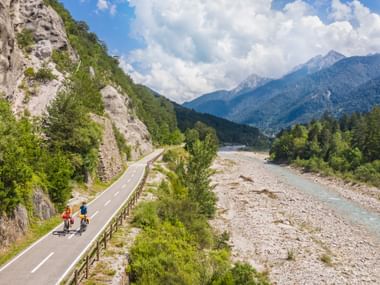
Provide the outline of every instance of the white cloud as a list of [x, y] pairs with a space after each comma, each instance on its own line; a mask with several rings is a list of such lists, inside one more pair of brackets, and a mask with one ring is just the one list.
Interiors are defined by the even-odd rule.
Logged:
[[133, 23], [133, 33], [144, 40], [147, 47], [135, 50], [121, 59], [122, 66], [137, 82], [145, 84], [159, 92], [179, 102], [192, 99], [196, 96], [213, 90], [233, 87], [251, 73], [256, 73], [262, 76], [275, 77], [281, 76], [294, 66], [304, 62], [318, 54], [324, 54], [333, 49], [348, 55], [362, 55], [374, 52], [380, 52], [380, 16], [372, 12], [357, 0], [344, 4], [338, 0], [331, 0], [331, 23], [324, 23], [316, 14], [315, 9], [305, 2], [300, 0], [287, 4], [282, 11], [271, 10], [271, 0], [207, 0], [129, 0], [130, 5], [134, 6], [136, 17]]
[[116, 4], [111, 2], [107, 0], [98, 0], [97, 5], [98, 12], [99, 11], [106, 11], [108, 10], [111, 16], [114, 16], [116, 14], [117, 10], [117, 6]]
[[107, 10], [109, 7], [108, 1], [106, 0], [98, 0], [97, 4], [97, 8], [100, 10]]
[[332, 6], [331, 4], [332, 12], [330, 16], [333, 20], [339, 21], [348, 20], [352, 19], [352, 11], [351, 6], [340, 2], [340, 0], [332, 0]]
[[110, 13], [112, 16], [116, 14], [117, 10], [117, 8], [116, 4], [111, 4], [109, 9], [110, 11]]

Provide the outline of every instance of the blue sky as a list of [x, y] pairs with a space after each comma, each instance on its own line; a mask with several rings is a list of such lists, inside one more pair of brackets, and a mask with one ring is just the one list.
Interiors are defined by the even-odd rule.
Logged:
[[87, 22], [91, 30], [97, 34], [101, 40], [105, 41], [110, 51], [119, 54], [124, 54], [137, 48], [141, 48], [144, 46], [144, 42], [131, 35], [130, 27], [131, 21], [134, 17], [134, 10], [128, 3], [128, 1], [115, 1], [117, 6], [115, 14], [111, 15], [110, 11], [102, 11], [97, 8], [97, 0], [60, 0], [76, 20], [83, 20]]
[[[109, 11], [100, 11], [97, 7], [97, 0], [60, 0], [70, 12], [76, 20], [83, 20], [88, 23], [92, 31], [96, 33], [102, 40], [106, 42], [111, 52], [115, 52], [120, 55], [125, 54], [132, 50], [144, 47], [144, 40], [135, 36], [131, 30], [131, 22], [135, 16], [134, 12], [134, 8], [130, 6], [128, 0], [115, 1], [117, 8], [116, 12], [113, 16]], [[314, 6], [319, 13], [319, 15], [325, 19], [327, 12], [328, 4], [332, 1], [328, 0], [307, 0], [306, 2]], [[360, 0], [363, 4], [375, 12], [380, 13], [380, 0]], [[272, 8], [277, 9], [283, 9], [285, 5], [295, 1], [293, 0], [272, 0]], [[351, 2], [351, 0], [344, 0], [340, 2], [346, 3]]]
[[276, 78], [281, 76], [297, 65], [305, 62], [315, 55], [324, 54], [333, 49], [348, 56], [380, 53], [380, 0], [197, 0], [60, 0], [76, 19], [86, 21], [90, 27], [107, 45], [110, 53], [121, 56], [121, 66], [136, 82], [144, 84], [178, 102], [190, 100], [204, 93], [220, 89], [232, 89], [240, 82], [253, 73], [266, 77]]

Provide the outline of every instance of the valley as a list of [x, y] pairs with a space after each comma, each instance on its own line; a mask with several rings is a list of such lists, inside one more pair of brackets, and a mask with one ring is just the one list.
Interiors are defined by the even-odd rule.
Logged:
[[[237, 1], [74, 0], [0, 0], [0, 284], [171, 285], [380, 284], [380, 14], [358, 0], [311, 1], [307, 0]], [[91, 223], [86, 218], [88, 206]]]
[[380, 277], [380, 212], [380, 199], [373, 193], [380, 191], [375, 188], [354, 186], [337, 180], [309, 174], [306, 175], [286, 167], [269, 164], [265, 159], [268, 155], [245, 152], [227, 152], [221, 151], [213, 167], [217, 171], [212, 180], [216, 186], [214, 190], [218, 197], [216, 218], [210, 223], [220, 231], [229, 231], [233, 259], [247, 261], [259, 270], [267, 272], [273, 284], [377, 284]]

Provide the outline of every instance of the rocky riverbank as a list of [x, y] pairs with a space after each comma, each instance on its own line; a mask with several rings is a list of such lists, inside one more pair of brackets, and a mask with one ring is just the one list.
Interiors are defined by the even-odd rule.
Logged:
[[[247, 261], [261, 271], [267, 271], [273, 284], [380, 284], [380, 247], [379, 238], [368, 231], [364, 226], [356, 225], [326, 204], [292, 186], [265, 167], [265, 156], [261, 154], [229, 152], [222, 152], [214, 164], [215, 174], [212, 179], [216, 185], [215, 190], [218, 197], [218, 211], [216, 219], [212, 221], [213, 226], [220, 231], [226, 230], [230, 233], [232, 250], [234, 259]], [[371, 200], [372, 206], [368, 209], [375, 209], [378, 201], [373, 195], [368, 195], [368, 191], [357, 191], [326, 178], [308, 175], [307, 177], [334, 190], [336, 185], [338, 193], [361, 204]]]

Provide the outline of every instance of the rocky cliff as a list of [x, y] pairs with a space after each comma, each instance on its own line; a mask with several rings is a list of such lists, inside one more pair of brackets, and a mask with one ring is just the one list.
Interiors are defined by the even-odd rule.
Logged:
[[[76, 59], [75, 53], [71, 47], [67, 38], [62, 20], [52, 8], [44, 4], [43, 0], [0, 0], [0, 48], [1, 52], [0, 57], [0, 91], [12, 102], [13, 110], [17, 113], [27, 110], [33, 115], [40, 115], [45, 111], [46, 107], [55, 97], [64, 80], [64, 75], [57, 69], [55, 64], [52, 62], [51, 57], [54, 50], [67, 51], [72, 59]], [[31, 80], [27, 74], [27, 70], [37, 73], [41, 69], [48, 70], [53, 75], [51, 80]]]
[[93, 114], [92, 119], [97, 123], [102, 126], [103, 130], [102, 138], [99, 149], [99, 160], [97, 174], [101, 181], [106, 182], [110, 181], [114, 177], [120, 173], [123, 168], [123, 163], [117, 144], [113, 130], [111, 121], [107, 118], [94, 115]]
[[[66, 51], [74, 63], [80, 64], [80, 59], [69, 43], [63, 22], [59, 15], [49, 6], [45, 5], [43, 0], [0, 0], [0, 93], [10, 101], [15, 113], [21, 113], [26, 110], [35, 116], [42, 115], [51, 101], [55, 98], [67, 75], [60, 72], [51, 58], [54, 51]], [[133, 159], [137, 159], [153, 150], [151, 139], [147, 128], [137, 117], [128, 96], [110, 86], [106, 86], [102, 91], [107, 113], [117, 128], [121, 131], [132, 150], [131, 155]], [[39, 80], [33, 77], [41, 70], [51, 73], [51, 77]]]
[[151, 142], [150, 135], [146, 127], [138, 118], [131, 107], [131, 101], [128, 96], [127, 96], [120, 91], [109, 85], [102, 89], [101, 92], [107, 115], [108, 115], [125, 138], [126, 142], [131, 146], [131, 158], [134, 160], [154, 150]]
[[[54, 53], [64, 53], [77, 68], [81, 65], [81, 58], [70, 43], [65, 28], [65, 24], [57, 12], [42, 0], [0, 0], [0, 97], [6, 98], [11, 104], [13, 112], [20, 116], [26, 112], [34, 116], [42, 116], [45, 112], [47, 107], [54, 100], [66, 81], [71, 75], [59, 67], [54, 59]], [[125, 138], [127, 143], [131, 148], [131, 159], [137, 159], [153, 150], [151, 138], [146, 126], [137, 118], [130, 99], [127, 95], [111, 86], [107, 86], [101, 90], [105, 106], [105, 117], [97, 116], [93, 118], [103, 129], [103, 135], [100, 142], [99, 155], [98, 176], [103, 181], [109, 181], [123, 170], [123, 164], [116, 141], [112, 125], [116, 126]], [[40, 219], [48, 219], [56, 213], [48, 195], [41, 189], [35, 189], [31, 200], [32, 208], [27, 210], [24, 205], [18, 205], [14, 212], [7, 215], [0, 212], [0, 249], [7, 246], [26, 233], [29, 227], [31, 214]], [[95, 70], [91, 67], [89, 72], [94, 80]]]
[[[18, 205], [12, 213], [5, 215], [6, 214], [0, 215], [0, 254], [2, 249], [6, 248], [22, 236], [26, 234], [29, 228], [30, 224], [30, 219], [26, 207], [22, 205]], [[42, 219], [48, 219], [55, 215], [56, 211], [47, 194], [41, 189], [36, 189], [33, 194], [31, 201], [31, 209], [35, 217]]]

